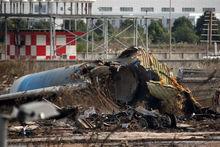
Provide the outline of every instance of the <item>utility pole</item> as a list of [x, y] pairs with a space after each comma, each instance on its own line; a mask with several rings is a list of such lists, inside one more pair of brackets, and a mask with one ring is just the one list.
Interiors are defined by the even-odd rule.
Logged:
[[106, 59], [108, 59], [108, 51], [109, 53], [108, 47], [109, 49], [108, 44], [108, 20], [109, 19], [105, 18], [103, 24], [104, 22], [104, 27], [103, 25], [104, 29], [103, 28], [104, 36], [104, 46], [106, 53]]
[[138, 47], [136, 46], [138, 46], [138, 29], [137, 18], [134, 18], [134, 23], [133, 21], [134, 25], [133, 23], [134, 27], [134, 41], [133, 39], [134, 43], [133, 42], [134, 46]]
[[86, 40], [86, 59], [88, 60], [89, 44], [89, 21], [87, 17], [86, 22], [87, 29]]
[[[210, 18], [209, 23], [208, 36], [209, 43], [208, 50], [212, 49], [211, 48], [212, 40], [212, 28], [213, 18], [212, 14], [213, 15], [212, 11], [210, 11]], [[208, 54], [208, 51], [207, 52]]]
[[8, 32], [7, 28], [8, 22], [7, 17], [5, 17], [5, 60], [7, 60], [7, 43], [8, 41], [7, 38], [8, 40], [7, 36]]
[[[149, 45], [148, 47], [149, 42], [148, 33], [148, 18], [146, 17], [146, 46], [147, 52], [149, 49]], [[146, 9], [146, 16], [147, 16], [148, 11]]]
[[52, 59], [53, 43], [53, 38], [52, 40], [53, 36], [53, 27], [52, 22], [52, 18], [51, 16], [49, 20], [50, 24], [50, 59]]
[[92, 34], [91, 33], [92, 39], [91, 38], [92, 43], [91, 41], [92, 45], [91, 44], [92, 48], [92, 50], [91, 48], [92, 52], [92, 61], [94, 57], [93, 53], [94, 53], [94, 30], [93, 30], [94, 28], [94, 21], [92, 17], [91, 22], [91, 28], [93, 31], [91, 32]]
[[171, 2], [173, 1], [170, 0], [169, 5], [170, 3], [169, 16], [169, 59], [171, 59], [172, 51], [172, 31], [171, 22], [172, 24], [171, 15], [171, 10], [172, 12], [171, 8], [172, 9], [171, 5], [172, 7]]

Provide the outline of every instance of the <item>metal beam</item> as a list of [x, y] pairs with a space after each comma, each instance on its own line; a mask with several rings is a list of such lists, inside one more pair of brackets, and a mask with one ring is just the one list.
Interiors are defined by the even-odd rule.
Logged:
[[[86, 59], [88, 59], [89, 45], [89, 33], [87, 33], [86, 36]], [[87, 18], [86, 20], [87, 32], [89, 32], [89, 20]]]
[[52, 59], [53, 43], [53, 38], [52, 40], [53, 36], [53, 30], [52, 26], [53, 28], [52, 24], [52, 20], [51, 16], [49, 20], [50, 22], [50, 59]]
[[172, 25], [171, 27], [172, 19], [171, 21], [172, 17], [172, 9], [171, 11], [172, 5], [172, 1], [170, 0], [169, 3], [169, 59], [171, 59], [172, 53]]
[[7, 36], [7, 31], [8, 33], [7, 28], [7, 23], [8, 25], [7, 21], [7, 17], [5, 17], [5, 60], [7, 60], [7, 41], [8, 43]]
[[135, 16], [119, 15], [69, 15], [65, 14], [67, 15], [61, 14], [39, 14], [41, 15], [37, 14], [0, 14], [0, 17], [4, 17], [19, 18], [26, 18], [43, 17], [48, 17], [46, 18], [53, 17], [65, 19], [71, 18], [84, 19], [93, 19], [91, 18], [96, 19], [101, 19], [105, 18], [110, 19], [120, 19], [124, 18], [131, 19], [160, 19], [160, 18], [153, 17], [139, 16]]
[[[91, 48], [92, 52], [92, 61], [94, 58], [94, 54], [93, 56], [94, 48], [94, 31], [91, 32], [92, 34], [91, 42], [92, 40], [91, 44], [92, 43], [91, 47], [92, 45], [92, 50]], [[91, 20], [91, 29], [95, 28], [94, 27], [94, 22], [92, 18]]]
[[106, 59], [108, 59], [109, 46], [108, 45], [108, 19], [105, 18], [104, 21], [104, 26], [103, 24], [104, 30], [104, 46], [106, 54]]
[[134, 37], [133, 44], [134, 46], [138, 46], [138, 29], [137, 18], [135, 18], [133, 19], [134, 23], [133, 21], [134, 29]]
[[54, 36], [52, 36], [53, 42], [53, 56], [57, 55], [56, 54], [56, 39], [55, 41], [56, 37], [55, 22], [55, 18], [54, 16], [52, 20], [53, 22], [52, 26], [53, 24], [53, 31], [52, 29], [53, 33], [52, 35]]

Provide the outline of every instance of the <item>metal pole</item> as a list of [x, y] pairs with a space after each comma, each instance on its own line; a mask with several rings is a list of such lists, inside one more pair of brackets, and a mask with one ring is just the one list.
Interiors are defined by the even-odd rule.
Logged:
[[104, 20], [104, 29], [105, 27], [104, 32], [104, 43], [105, 41], [104, 45], [105, 43], [106, 55], [106, 59], [108, 59], [108, 51], [109, 53], [108, 47], [109, 49], [108, 44], [108, 20], [106, 17]]
[[[149, 42], [148, 44], [149, 40], [148, 42], [149, 38], [148, 40], [148, 33], [149, 35], [148, 30], [148, 19], [146, 17], [146, 29], [145, 27], [146, 31], [146, 48], [148, 52], [149, 50], [149, 45], [148, 47]], [[147, 16], [147, 12], [146, 10], [146, 14]]]
[[138, 44], [138, 29], [137, 18], [134, 18], [134, 46], [136, 46], [137, 48]]
[[53, 35], [52, 33], [53, 41], [53, 57], [55, 57], [56, 53], [56, 40], [55, 42], [56, 36], [55, 23], [55, 17], [53, 17], [52, 21], [53, 19], [53, 25], [52, 23], [53, 27], [52, 26], [53, 30]]
[[53, 28], [52, 23], [52, 17], [50, 17], [50, 60], [52, 57], [53, 43], [53, 29], [52, 26]]
[[7, 17], [5, 17], [5, 60], [7, 60]]
[[171, 59], [172, 49], [172, 31], [171, 22], [172, 24], [171, 15], [171, 0], [170, 0], [170, 4], [169, 17], [169, 59]]
[[93, 31], [91, 32], [92, 34], [92, 60], [94, 57], [93, 53], [94, 51], [94, 32], [93, 27], [94, 29], [94, 23], [93, 25], [94, 21], [93, 23], [93, 18], [91, 19], [92, 25], [91, 26]]
[[89, 44], [89, 26], [88, 19], [86, 19], [87, 32], [86, 37], [86, 59], [88, 60]]
[[78, 30], [77, 29], [77, 19], [75, 17], [74, 21], [75, 25], [74, 26], [74, 31]]
[[27, 20], [27, 29], [30, 29], [30, 22], [28, 17]]
[[210, 23], [208, 23], [207, 34], [207, 38], [206, 51], [206, 56], [208, 56], [209, 44], [209, 36], [210, 32], [209, 34], [210, 30]]
[[134, 30], [133, 34], [134, 32], [133, 37], [133, 45], [136, 46], [136, 40], [135, 42], [136, 36], [136, 32], [134, 31], [136, 31], [135, 27], [136, 23], [134, 18], [133, 21], [133, 26]]
[[213, 15], [212, 11], [210, 11], [210, 15], [209, 28], [209, 47], [207, 52], [208, 54], [208, 52], [211, 48], [212, 42], [212, 20], [213, 22], [212, 17], [212, 13]]
[[0, 116], [0, 147], [7, 147], [7, 126], [8, 122], [6, 118], [4, 118], [1, 114]]
[[68, 30], [71, 30], [72, 22], [71, 20], [68, 20]]
[[146, 49], [149, 50], [149, 45], [147, 44], [149, 44], [148, 31], [148, 19], [146, 17]]

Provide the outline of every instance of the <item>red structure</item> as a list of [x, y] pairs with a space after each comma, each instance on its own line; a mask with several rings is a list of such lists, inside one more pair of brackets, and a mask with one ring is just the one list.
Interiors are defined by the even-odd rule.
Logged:
[[55, 37], [55, 49], [51, 48], [50, 36], [50, 32], [34, 31], [20, 31], [18, 32], [8, 32], [7, 39], [7, 55], [8, 59], [34, 59], [38, 60], [59, 59], [63, 59], [72, 60], [76, 59], [76, 39], [75, 41], [76, 36], [84, 34], [80, 32], [71, 33], [63, 31], [57, 31]]

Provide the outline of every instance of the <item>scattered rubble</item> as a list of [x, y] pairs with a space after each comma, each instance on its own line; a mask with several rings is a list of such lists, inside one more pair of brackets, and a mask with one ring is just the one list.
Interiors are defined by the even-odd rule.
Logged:
[[[12, 125], [10, 129], [13, 137], [16, 137], [16, 132], [25, 136], [27, 134], [35, 136], [45, 134], [52, 135], [64, 130], [68, 134], [73, 134], [82, 131], [120, 131], [145, 131], [149, 130], [160, 131], [190, 131], [199, 130], [198, 125], [203, 126], [205, 130], [209, 127], [214, 130], [220, 130], [213, 125], [212, 121], [218, 122], [220, 117], [219, 112], [215, 109], [205, 108], [199, 103], [190, 90], [179, 82], [173, 75], [171, 70], [166, 65], [159, 62], [151, 54], [140, 48], [131, 47], [120, 54], [118, 58], [106, 61], [99, 60], [78, 65], [31, 74], [16, 80], [10, 89], [11, 93], [0, 96], [0, 106], [1, 110], [14, 106], [18, 106], [24, 103], [35, 101], [46, 101], [53, 104], [58, 108], [62, 115], [47, 121], [36, 121], [37, 125], [27, 127], [27, 124], [20, 128], [16, 128]], [[60, 121], [53, 121], [60, 118], [62, 123], [64, 118], [68, 123], [54, 125], [54, 123]], [[219, 94], [217, 90], [214, 100], [218, 106]], [[180, 123], [184, 125], [189, 125], [186, 129], [178, 124]], [[54, 74], [48, 77], [48, 73]], [[59, 74], [55, 73], [59, 70]], [[38, 80], [35, 80], [36, 76]]]

